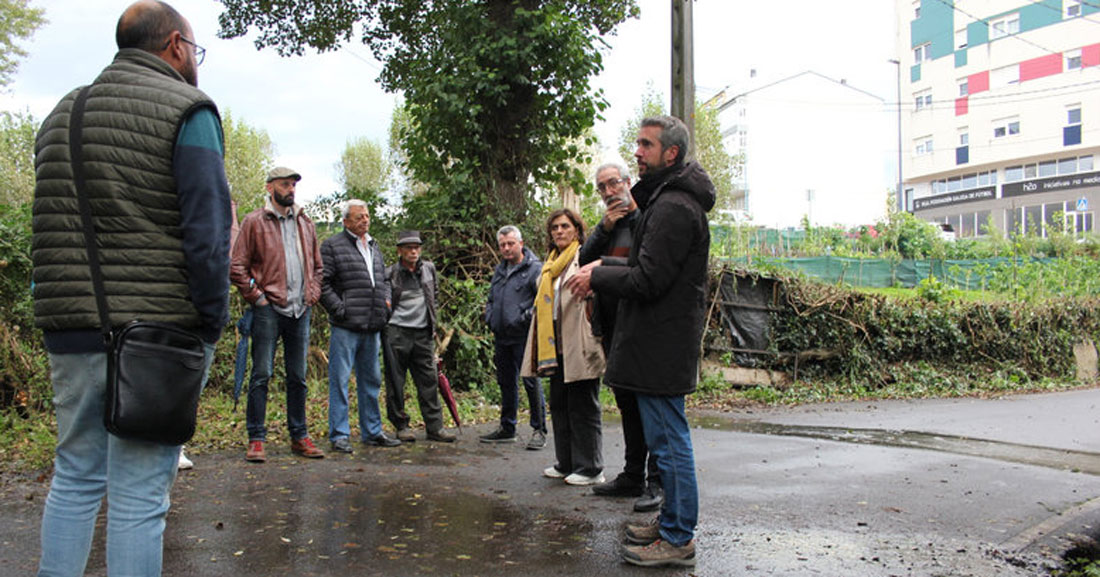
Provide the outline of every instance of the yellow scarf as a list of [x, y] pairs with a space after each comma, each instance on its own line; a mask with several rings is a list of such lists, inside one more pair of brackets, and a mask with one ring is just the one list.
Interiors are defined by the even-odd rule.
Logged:
[[575, 240], [561, 253], [556, 249], [552, 250], [542, 268], [535, 303], [536, 312], [534, 342], [537, 374], [545, 376], [554, 373], [557, 369], [557, 350], [553, 320], [553, 308], [555, 296], [554, 281], [568, 268], [579, 248], [579, 241]]

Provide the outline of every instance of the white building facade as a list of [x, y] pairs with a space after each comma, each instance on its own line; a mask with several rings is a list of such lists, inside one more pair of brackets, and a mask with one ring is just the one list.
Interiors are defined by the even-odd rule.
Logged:
[[1095, 209], [1100, 203], [1100, 46], [1100, 7], [1097, 3], [1078, 0], [897, 0], [901, 97], [903, 207], [924, 220], [948, 224], [961, 237], [984, 235], [990, 226], [1011, 233], [1030, 233], [1045, 236], [1057, 229], [1083, 234], [1093, 231]]
[[771, 82], [762, 81], [754, 77], [734, 96], [718, 95], [719, 118], [727, 151], [734, 155], [743, 155], [743, 168], [739, 183], [738, 218], [759, 226], [782, 229], [799, 227], [805, 216], [814, 227], [838, 225], [847, 228], [876, 222], [885, 216], [889, 193], [883, 160], [894, 134], [892, 113], [887, 111], [883, 99], [838, 80], [810, 71]]

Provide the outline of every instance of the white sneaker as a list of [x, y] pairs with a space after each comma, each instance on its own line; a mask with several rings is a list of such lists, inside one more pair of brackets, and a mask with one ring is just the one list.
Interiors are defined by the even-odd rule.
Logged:
[[543, 470], [543, 476], [550, 478], [559, 479], [566, 478], [566, 475], [560, 471], [554, 466], [551, 466]]
[[587, 476], [576, 473], [571, 474], [565, 478], [565, 483], [572, 485], [581, 486], [600, 484], [605, 482], [604, 474], [602, 472], [594, 476]]
[[194, 464], [184, 453], [182, 446], [179, 454], [178, 465], [178, 470], [187, 470], [193, 468]]

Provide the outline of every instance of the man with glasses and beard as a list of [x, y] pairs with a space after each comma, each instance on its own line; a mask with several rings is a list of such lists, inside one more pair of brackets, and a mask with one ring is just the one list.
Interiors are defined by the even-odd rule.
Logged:
[[286, 388], [287, 426], [291, 441], [291, 452], [307, 458], [323, 458], [324, 452], [315, 446], [308, 434], [305, 405], [307, 396], [306, 365], [309, 342], [311, 307], [320, 300], [323, 266], [313, 222], [295, 202], [296, 183], [302, 178], [297, 172], [285, 167], [277, 167], [268, 172], [266, 188], [269, 194], [264, 206], [247, 215], [242, 221], [238, 238], [232, 253], [230, 276], [232, 282], [253, 308], [252, 335], [252, 370], [248, 393], [246, 416], [248, 439], [247, 462], [265, 462], [266, 410], [268, 383], [272, 375], [276, 344], [279, 339], [283, 341]]
[[[224, 169], [222, 128], [215, 103], [197, 88], [197, 69], [205, 52], [195, 44], [191, 24], [167, 3], [145, 0], [130, 5], [117, 21], [115, 57], [86, 90], [72, 90], [45, 119], [36, 140], [36, 174], [32, 245], [35, 324], [42, 330], [49, 361], [57, 424], [57, 442], [53, 476], [42, 519], [38, 576], [75, 576], [84, 575], [102, 500], [106, 497], [106, 574], [161, 576], [164, 530], [181, 447], [121, 438], [108, 433], [104, 426], [108, 355], [94, 294], [78, 198], [92, 198], [90, 210], [112, 328], [140, 318], [184, 327], [203, 338], [207, 369], [228, 316], [228, 275], [231, 214], [229, 191]], [[78, 145], [83, 184], [76, 183], [71, 145]], [[73, 113], [81, 97], [85, 114]]]

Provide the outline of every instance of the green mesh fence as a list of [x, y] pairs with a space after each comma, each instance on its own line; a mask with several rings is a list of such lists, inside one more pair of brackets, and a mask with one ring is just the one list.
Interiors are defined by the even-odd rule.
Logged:
[[[726, 259], [731, 264], [745, 266], [752, 264], [788, 269], [827, 283], [841, 283], [853, 286], [883, 288], [897, 286], [911, 288], [931, 275], [951, 286], [967, 290], [984, 290], [988, 274], [999, 265], [1012, 262], [1009, 258], [974, 259], [968, 260], [902, 260], [849, 258], [828, 256], [793, 258], [777, 258], [753, 256]], [[1031, 261], [1049, 262], [1053, 259], [1032, 259]]]

